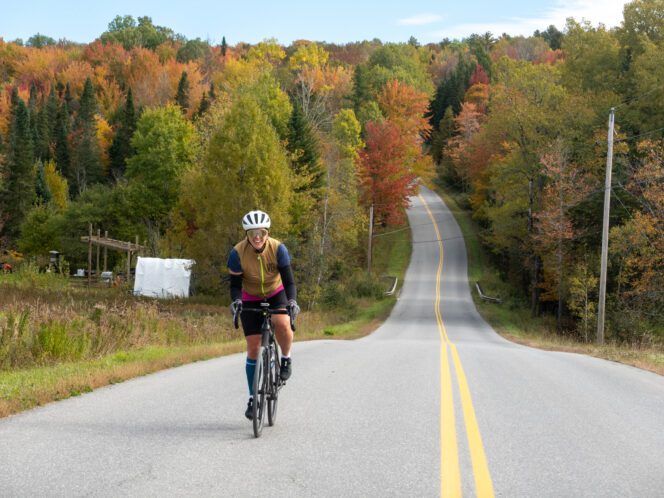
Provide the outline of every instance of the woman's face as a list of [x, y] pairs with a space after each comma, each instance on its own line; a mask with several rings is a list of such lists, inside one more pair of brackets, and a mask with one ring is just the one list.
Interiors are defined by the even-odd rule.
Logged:
[[268, 230], [263, 228], [253, 229], [247, 231], [247, 236], [250, 243], [255, 249], [260, 250], [265, 245], [268, 235]]

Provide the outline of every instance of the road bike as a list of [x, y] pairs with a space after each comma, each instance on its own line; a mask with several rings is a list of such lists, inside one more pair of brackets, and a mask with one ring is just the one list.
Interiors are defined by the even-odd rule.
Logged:
[[254, 436], [257, 438], [261, 436], [265, 414], [267, 412], [269, 426], [273, 426], [276, 421], [279, 390], [286, 384], [280, 377], [280, 353], [278, 344], [275, 339], [270, 316], [277, 314], [289, 314], [291, 329], [295, 331], [294, 319], [290, 307], [283, 309], [270, 309], [268, 302], [261, 302], [261, 308], [251, 308], [239, 309], [234, 315], [234, 327], [239, 328], [238, 321], [240, 313], [252, 312], [261, 314], [263, 318], [261, 329], [261, 344], [255, 370], [253, 385], [254, 398], [252, 419]]

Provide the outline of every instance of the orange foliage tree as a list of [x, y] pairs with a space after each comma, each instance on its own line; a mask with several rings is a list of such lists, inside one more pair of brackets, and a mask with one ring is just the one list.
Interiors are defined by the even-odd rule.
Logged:
[[429, 102], [427, 94], [417, 90], [413, 87], [397, 80], [391, 80], [383, 88], [377, 99], [382, 114], [399, 132], [403, 138], [403, 151], [401, 158], [407, 171], [411, 174], [424, 180], [432, 179], [434, 172], [431, 157], [423, 152], [422, 144], [431, 132], [431, 126], [426, 116]]
[[376, 223], [386, 225], [394, 225], [404, 222], [404, 208], [409, 207], [409, 197], [417, 192], [416, 175], [406, 167], [405, 161], [410, 145], [406, 136], [402, 134], [398, 126], [388, 121], [381, 122], [368, 122], [366, 126], [366, 148], [360, 152], [360, 166], [361, 183], [363, 190], [363, 201], [366, 206], [373, 205]]

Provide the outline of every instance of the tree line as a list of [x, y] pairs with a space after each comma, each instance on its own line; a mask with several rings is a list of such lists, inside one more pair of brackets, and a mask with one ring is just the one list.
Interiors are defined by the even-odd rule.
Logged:
[[90, 222], [121, 239], [132, 240], [137, 233], [155, 255], [193, 257], [197, 262], [197, 286], [214, 292], [229, 249], [242, 235], [237, 222], [247, 209], [265, 209], [274, 219], [275, 235], [285, 240], [295, 255], [304, 294], [310, 304], [321, 303], [364, 265], [368, 207], [373, 204], [379, 228], [400, 224], [417, 180], [442, 182], [462, 193], [504, 278], [530, 303], [533, 314], [554, 313], [560, 328], [591, 337], [594, 329], [608, 110], [616, 106], [617, 125], [610, 253], [608, 324], [613, 336], [636, 341], [662, 335], [663, 204], [662, 169], [664, 114], [662, 0], [636, 0], [626, 5], [622, 26], [612, 29], [570, 19], [562, 32], [552, 26], [530, 37], [484, 34], [429, 44], [368, 41], [340, 45], [301, 40], [284, 47], [272, 39], [253, 45], [189, 40], [167, 28], [153, 25], [150, 18], [116, 17], [97, 41], [83, 45], [36, 35], [26, 43], [0, 41], [0, 229], [2, 244], [34, 255], [58, 248], [73, 262], [85, 256], [78, 239]]

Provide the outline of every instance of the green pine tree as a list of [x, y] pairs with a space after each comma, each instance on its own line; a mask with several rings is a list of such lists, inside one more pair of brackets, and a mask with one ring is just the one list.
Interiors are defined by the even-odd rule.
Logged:
[[203, 94], [202, 98], [197, 111], [196, 114], [199, 117], [205, 114], [210, 107], [210, 102], [206, 94]]
[[71, 90], [69, 83], [67, 83], [65, 87], [64, 94], [64, 100], [67, 105], [67, 107], [70, 117], [77, 110], [78, 104], [72, 95]]
[[53, 133], [55, 161], [58, 169], [61, 175], [66, 178], [72, 178], [71, 165], [71, 156], [68, 138], [70, 128], [69, 123], [69, 109], [65, 100], [59, 107], [56, 115]]
[[224, 56], [225, 58], [227, 51], [227, 43], [225, 37], [226, 36], [222, 36], [221, 49], [222, 56]]
[[136, 129], [137, 118], [133, 100], [132, 90], [129, 88], [127, 94], [126, 101], [121, 113], [120, 125], [109, 150], [112, 176], [117, 179], [123, 176], [126, 169], [126, 160], [134, 154], [134, 149], [131, 144], [131, 139]]
[[183, 71], [180, 79], [178, 85], [175, 101], [182, 110], [184, 114], [189, 110], [189, 93], [190, 87], [186, 71]]
[[51, 201], [52, 196], [46, 181], [43, 162], [38, 159], [35, 168], [36, 177], [35, 186], [36, 199], [38, 204], [46, 204]]
[[310, 178], [307, 182], [299, 190], [316, 190], [322, 187], [324, 182], [324, 178], [320, 158], [321, 158], [320, 147], [318, 140], [299, 103], [295, 101], [289, 124], [288, 149], [293, 155], [294, 159], [292, 165], [295, 173]]
[[30, 86], [28, 104], [28, 108], [33, 146], [33, 152], [37, 158], [40, 152], [41, 139], [40, 134], [38, 100], [38, 93], [36, 85], [32, 82]]
[[89, 186], [102, 180], [102, 172], [101, 155], [96, 133], [97, 129], [95, 117], [97, 106], [94, 88], [91, 79], [87, 77], [80, 100], [79, 110], [75, 121], [74, 136], [75, 151], [72, 160], [72, 175], [69, 179], [73, 192], [80, 194]]
[[3, 215], [4, 226], [2, 227], [3, 235], [13, 240], [19, 233], [20, 225], [33, 203], [35, 195], [34, 160], [32, 137], [29, 113], [28, 109], [23, 100], [17, 97], [12, 109], [7, 156], [6, 160], [5, 187], [1, 194], [0, 204]]

